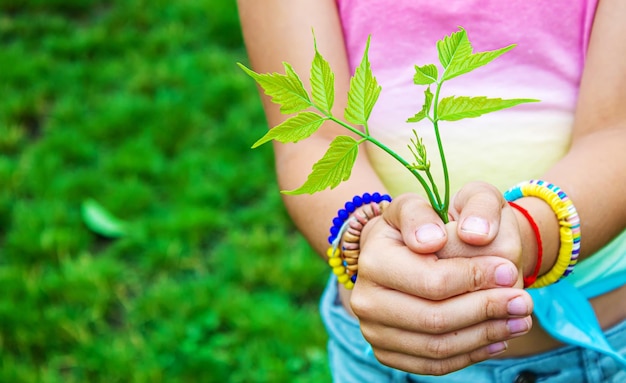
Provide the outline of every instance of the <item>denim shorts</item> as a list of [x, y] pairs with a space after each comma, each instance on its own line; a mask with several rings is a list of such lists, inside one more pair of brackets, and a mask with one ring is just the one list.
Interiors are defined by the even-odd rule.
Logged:
[[[495, 359], [482, 362], [444, 376], [420, 376], [393, 369], [379, 363], [369, 349], [369, 345], [361, 334], [358, 321], [347, 313], [340, 301], [338, 295], [336, 278], [332, 275], [322, 297], [320, 306], [322, 318], [329, 335], [328, 350], [330, 366], [334, 383], [383, 383], [388, 382], [443, 383], [447, 382], [454, 383], [524, 383], [529, 382], [568, 383], [626, 383], [626, 370], [612, 358], [594, 351], [574, 346], [566, 346], [544, 353], [523, 358]], [[622, 355], [626, 355], [626, 320], [608, 330], [605, 334], [610, 344]]]

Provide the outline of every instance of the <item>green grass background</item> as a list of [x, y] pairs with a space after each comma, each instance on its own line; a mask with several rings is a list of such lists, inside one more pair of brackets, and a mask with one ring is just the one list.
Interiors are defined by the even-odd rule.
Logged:
[[[293, 226], [282, 205], [277, 188], [270, 145], [252, 151], [249, 146], [267, 130], [255, 84], [235, 64], [246, 61], [234, 0], [0, 0], [0, 382], [328, 382], [325, 336], [316, 305], [328, 272]], [[135, 234], [116, 239], [101, 238], [86, 227], [80, 215], [81, 202], [91, 197], [137, 229]]]

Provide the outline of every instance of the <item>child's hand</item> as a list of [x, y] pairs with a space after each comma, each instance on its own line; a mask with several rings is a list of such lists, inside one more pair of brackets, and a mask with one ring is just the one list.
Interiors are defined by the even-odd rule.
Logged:
[[450, 221], [446, 226], [448, 236], [447, 245], [437, 252], [438, 258], [471, 257], [485, 255], [499, 256], [507, 259], [514, 263], [518, 270], [518, 280], [515, 287], [523, 287], [524, 266], [522, 255], [522, 240], [517, 219], [513, 210], [508, 204], [501, 194], [494, 186], [480, 182], [473, 182], [466, 185], [453, 197], [450, 210]]
[[[458, 208], [454, 213], [463, 222], [469, 212], [477, 212], [489, 222], [488, 235], [464, 232], [460, 239], [456, 224], [445, 226], [426, 201], [416, 196], [406, 195], [396, 198], [382, 216], [370, 222], [365, 228], [361, 238], [361, 253], [359, 261], [359, 276], [351, 298], [352, 309], [360, 320], [362, 332], [372, 347], [377, 358], [384, 364], [411, 372], [425, 374], [442, 374], [454, 371], [498, 354], [506, 349], [506, 340], [525, 334], [531, 327], [532, 300], [524, 290], [510, 287], [519, 285], [521, 277], [515, 264], [511, 260], [516, 256], [506, 256], [511, 250], [500, 245], [500, 235], [508, 218], [499, 219], [500, 212], [489, 203], [491, 191], [478, 188], [477, 193], [459, 194], [455, 200]], [[484, 210], [474, 205], [484, 198], [487, 202]], [[483, 247], [467, 245], [464, 241], [487, 245]], [[481, 255], [478, 250], [492, 249], [489, 254]]]

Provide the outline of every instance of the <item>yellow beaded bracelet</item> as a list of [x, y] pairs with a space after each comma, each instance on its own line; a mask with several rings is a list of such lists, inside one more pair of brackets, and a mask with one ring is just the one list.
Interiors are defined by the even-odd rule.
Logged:
[[540, 288], [557, 282], [571, 273], [578, 260], [580, 249], [581, 234], [579, 217], [575, 208], [572, 202], [566, 194], [559, 187], [541, 180], [532, 180], [527, 182], [521, 183], [505, 192], [504, 196], [507, 201], [514, 201], [520, 198], [528, 196], [536, 197], [541, 199], [548, 203], [555, 213], [559, 222], [560, 228], [560, 246], [557, 259], [551, 270], [547, 273], [539, 277], [529, 288]]

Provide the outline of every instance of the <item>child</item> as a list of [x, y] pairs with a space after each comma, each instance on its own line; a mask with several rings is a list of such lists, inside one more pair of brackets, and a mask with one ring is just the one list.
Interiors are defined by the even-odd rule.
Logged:
[[[335, 115], [343, 116], [350, 74], [359, 63], [368, 34], [372, 37], [369, 55], [373, 71], [383, 89], [368, 125], [373, 136], [404, 155], [412, 133], [404, 121], [421, 109], [421, 90], [412, 84], [414, 66], [438, 62], [434, 42], [463, 25], [478, 52], [518, 43], [518, 47], [465, 79], [445, 84], [445, 91], [453, 95], [538, 98], [542, 102], [441, 126], [454, 194], [450, 211], [451, 222], [445, 225], [422, 196], [415, 194], [419, 186], [407, 171], [375, 148], [360, 151], [350, 179], [336, 188], [311, 195], [285, 196], [285, 205], [299, 228], [316, 250], [325, 258], [329, 226], [338, 209], [365, 192], [391, 193], [395, 199], [382, 213], [375, 205], [363, 204], [353, 215], [370, 213], [359, 233], [358, 279], [352, 291], [345, 288], [332, 276], [320, 306], [330, 336], [329, 356], [335, 382], [435, 381], [450, 382], [564, 381], [625, 382], [626, 374], [617, 358], [579, 346], [563, 346], [532, 320], [533, 305], [551, 308], [570, 296], [540, 297], [540, 292], [553, 293], [571, 285], [567, 281], [540, 289], [524, 290], [524, 279], [561, 277], [569, 271], [554, 274], [564, 255], [583, 261], [569, 279], [576, 281], [601, 269], [589, 266], [598, 259], [618, 262], [626, 257], [626, 175], [626, 111], [621, 104], [626, 97], [626, 42], [616, 37], [626, 33], [626, 3], [617, 0], [532, 2], [522, 1], [455, 0], [446, 2], [337, 0], [267, 1], [238, 0], [244, 36], [253, 69], [258, 72], [282, 72], [282, 62], [289, 62], [299, 74], [308, 73], [312, 56], [312, 28], [319, 49], [335, 71]], [[334, 137], [347, 132], [329, 122], [311, 137], [292, 145], [275, 144], [277, 176], [282, 189], [295, 189], [303, 183], [314, 162], [322, 157]], [[613, 280], [610, 287], [587, 294], [612, 351], [626, 355], [626, 289]], [[573, 233], [555, 216], [555, 204], [574, 202], [566, 218], [580, 223], [581, 247], [567, 252], [563, 232]], [[270, 127], [286, 119], [267, 97], [262, 98]], [[519, 187], [513, 206], [501, 194], [515, 184], [538, 178], [552, 183], [528, 183]], [[427, 148], [436, 148], [433, 135], [420, 130]], [[561, 196], [551, 203], [533, 191]], [[556, 321], [541, 323], [551, 333]], [[438, 164], [435, 150], [429, 151], [432, 163]]]

